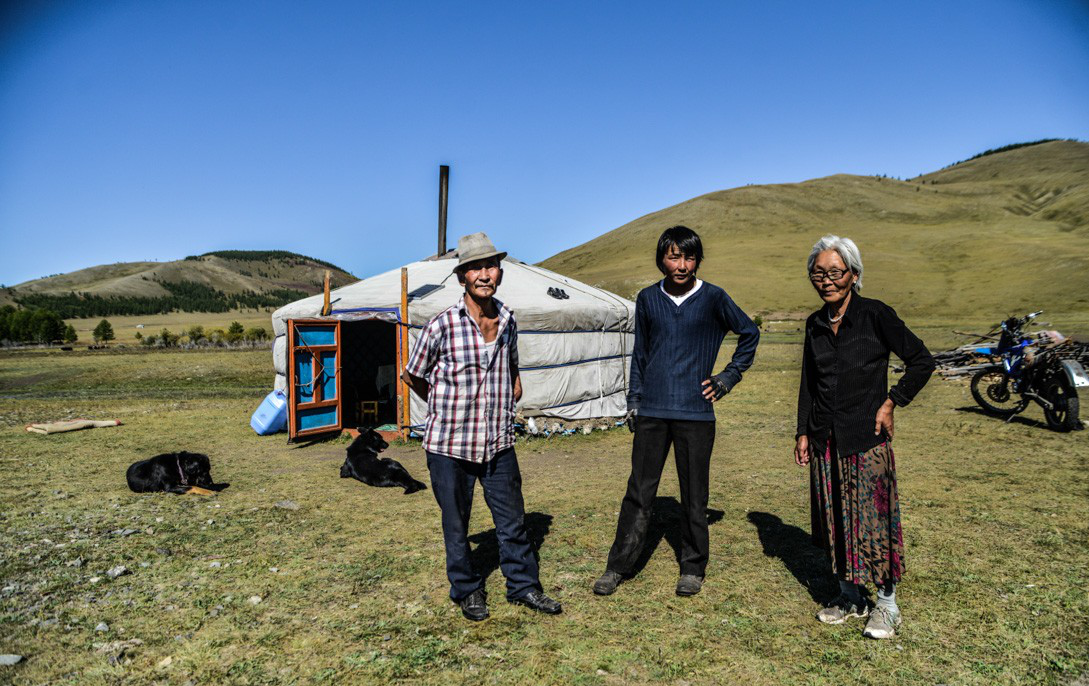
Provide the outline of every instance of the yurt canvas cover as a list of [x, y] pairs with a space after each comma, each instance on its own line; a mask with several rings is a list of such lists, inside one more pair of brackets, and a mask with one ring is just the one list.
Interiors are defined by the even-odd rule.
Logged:
[[[286, 305], [273, 314], [276, 387], [288, 394], [292, 437], [361, 425], [400, 424], [397, 397], [403, 390], [397, 378], [404, 362], [401, 358], [401, 269], [395, 269], [330, 292], [331, 314], [322, 318], [323, 295], [317, 295]], [[514, 311], [519, 331], [518, 343], [523, 394], [517, 410], [525, 416], [548, 416], [569, 420], [623, 416], [634, 330], [634, 303], [611, 293], [509, 257], [502, 262], [504, 276], [496, 297]], [[412, 349], [422, 328], [431, 318], [457, 301], [465, 291], [452, 273], [455, 260], [443, 259], [410, 263], [408, 269], [408, 351]], [[410, 425], [419, 429], [425, 421], [426, 404], [412, 393], [410, 407]]]

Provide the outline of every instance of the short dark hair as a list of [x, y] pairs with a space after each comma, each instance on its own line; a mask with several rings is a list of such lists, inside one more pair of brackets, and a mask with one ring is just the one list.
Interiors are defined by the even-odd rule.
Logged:
[[696, 262], [697, 271], [704, 257], [702, 243], [698, 234], [691, 229], [682, 225], [678, 225], [666, 229], [661, 235], [658, 242], [656, 254], [656, 263], [660, 271], [664, 273], [663, 258], [671, 246], [676, 246], [678, 251], [685, 255], [694, 257]]

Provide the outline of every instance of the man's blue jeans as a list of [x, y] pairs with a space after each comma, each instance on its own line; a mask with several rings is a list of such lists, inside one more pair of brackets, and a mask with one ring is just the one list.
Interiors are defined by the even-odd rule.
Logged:
[[480, 464], [427, 452], [427, 459], [433, 493], [441, 509], [447, 573], [451, 587], [449, 596], [456, 602], [484, 585], [480, 573], [471, 565], [470, 546], [467, 537], [475, 484], [479, 480], [494, 523], [499, 547], [501, 569], [507, 581], [507, 599], [518, 598], [533, 590], [541, 590], [537, 558], [530, 544], [526, 528], [519, 467], [514, 449], [510, 448], [499, 453], [490, 461]]

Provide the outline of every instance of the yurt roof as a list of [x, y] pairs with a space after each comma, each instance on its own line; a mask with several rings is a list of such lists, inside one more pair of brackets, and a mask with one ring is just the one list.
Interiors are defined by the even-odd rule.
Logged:
[[[502, 261], [503, 279], [495, 297], [514, 311], [520, 331], [580, 332], [589, 331], [633, 331], [634, 302], [614, 294], [545, 269], [508, 257]], [[457, 301], [465, 291], [453, 273], [454, 259], [433, 259], [408, 263], [409, 325], [420, 326]], [[331, 291], [331, 318], [348, 320], [373, 317], [384, 310], [387, 318], [395, 318], [401, 303], [401, 269], [397, 268]], [[319, 318], [324, 299], [321, 293], [284, 306], [273, 314], [273, 323], [278, 335], [283, 333], [286, 319]], [[560, 296], [549, 295], [549, 289]]]

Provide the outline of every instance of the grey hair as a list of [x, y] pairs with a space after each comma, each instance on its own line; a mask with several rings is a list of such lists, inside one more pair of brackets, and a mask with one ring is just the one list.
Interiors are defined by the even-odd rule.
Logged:
[[833, 249], [840, 256], [847, 268], [858, 277], [853, 285], [853, 290], [860, 291], [862, 287], [863, 265], [859, 249], [852, 239], [829, 234], [821, 238], [813, 247], [807, 261], [807, 273], [811, 273], [817, 256], [822, 252]]

